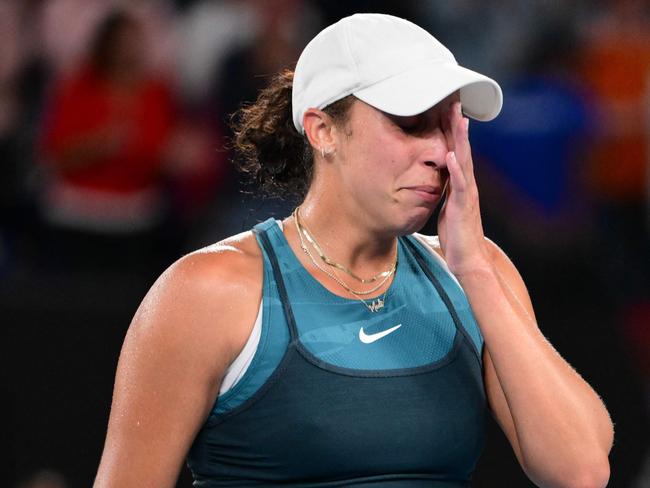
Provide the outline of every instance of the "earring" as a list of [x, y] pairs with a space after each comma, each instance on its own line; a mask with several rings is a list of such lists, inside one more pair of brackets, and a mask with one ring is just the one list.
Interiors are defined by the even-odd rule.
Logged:
[[335, 149], [333, 149], [330, 147], [326, 149], [322, 147], [321, 148], [321, 155], [324, 159], [331, 154], [335, 153]]

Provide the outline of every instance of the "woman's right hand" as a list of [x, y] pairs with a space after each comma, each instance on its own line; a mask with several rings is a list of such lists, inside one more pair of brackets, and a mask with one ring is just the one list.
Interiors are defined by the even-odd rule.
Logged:
[[450, 270], [459, 279], [464, 275], [471, 272], [490, 268], [491, 259], [481, 220], [479, 196], [474, 171], [468, 132], [469, 120], [462, 116], [460, 102], [456, 101], [451, 106], [443, 122], [443, 128], [447, 139], [448, 151], [445, 162], [449, 175], [444, 203], [439, 215], [438, 230], [441, 247]]

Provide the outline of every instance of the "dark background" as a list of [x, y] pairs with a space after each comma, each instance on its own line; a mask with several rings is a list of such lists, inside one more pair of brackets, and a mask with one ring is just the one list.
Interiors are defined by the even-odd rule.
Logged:
[[[499, 1], [461, 0], [441, 2], [263, 0], [233, 1], [5, 1], [0, 6], [0, 246], [0, 386], [2, 419], [1, 487], [62, 488], [91, 486], [104, 442], [117, 357], [131, 316], [158, 274], [184, 253], [244, 230], [271, 215], [282, 218], [292, 209], [292, 203], [258, 198], [254, 187], [243, 185], [229, 163], [227, 116], [243, 101], [252, 100], [271, 74], [294, 63], [305, 42], [324, 26], [356, 11], [393, 13], [417, 22], [446, 44], [462, 64], [498, 79], [504, 90], [504, 110], [497, 120], [488, 124], [473, 123], [470, 129], [487, 235], [505, 249], [526, 280], [541, 329], [558, 351], [601, 395], [612, 416], [616, 430], [610, 487], [650, 487], [649, 426], [650, 358], [650, 179], [648, 175], [650, 136], [650, 15], [644, 1]], [[156, 173], [147, 183], [163, 197], [163, 218], [144, 232], [125, 228], [103, 231], [51, 218], [48, 195], [57, 177], [56, 153], [47, 143], [61, 130], [53, 113], [60, 87], [86, 63], [100, 24], [115, 10], [126, 5], [145, 33], [140, 62], [150, 79], [162, 80], [169, 91], [170, 122], [155, 152]], [[491, 421], [488, 444], [474, 479], [476, 487], [530, 486], [499, 428]], [[137, 122], [126, 117], [116, 131], [137, 131]], [[189, 474], [183, 471], [178, 486], [190, 486]], [[75, 141], [90, 137], [80, 126]], [[424, 231], [435, 233], [434, 220]]]

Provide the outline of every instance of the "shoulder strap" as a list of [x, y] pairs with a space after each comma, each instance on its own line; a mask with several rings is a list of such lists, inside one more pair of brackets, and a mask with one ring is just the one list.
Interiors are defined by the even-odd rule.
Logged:
[[291, 344], [297, 343], [298, 337], [297, 328], [294, 315], [291, 307], [285, 285], [276, 255], [267, 233], [268, 227], [257, 226], [253, 228], [253, 232], [259, 239], [269, 259], [273, 272], [276, 284], [286, 320], [289, 328]]
[[415, 237], [409, 236], [405, 236], [404, 240], [422, 270], [433, 285], [449, 312], [456, 327], [462, 334], [481, 364], [482, 360], [474, 342], [469, 336], [459, 317], [457, 312], [453, 304], [441, 283], [434, 275], [421, 253], [422, 252], [412, 240]]

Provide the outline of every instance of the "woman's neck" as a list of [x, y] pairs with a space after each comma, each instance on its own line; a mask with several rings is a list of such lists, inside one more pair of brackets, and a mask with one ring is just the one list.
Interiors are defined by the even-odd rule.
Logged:
[[374, 274], [390, 266], [395, 258], [397, 241], [395, 235], [375, 233], [369, 226], [363, 224], [368, 220], [361, 213], [346, 209], [338, 201], [336, 205], [329, 206], [323, 199], [310, 198], [309, 194], [299, 209], [299, 218], [302, 225], [317, 243], [327, 257], [351, 269], [361, 276]]

